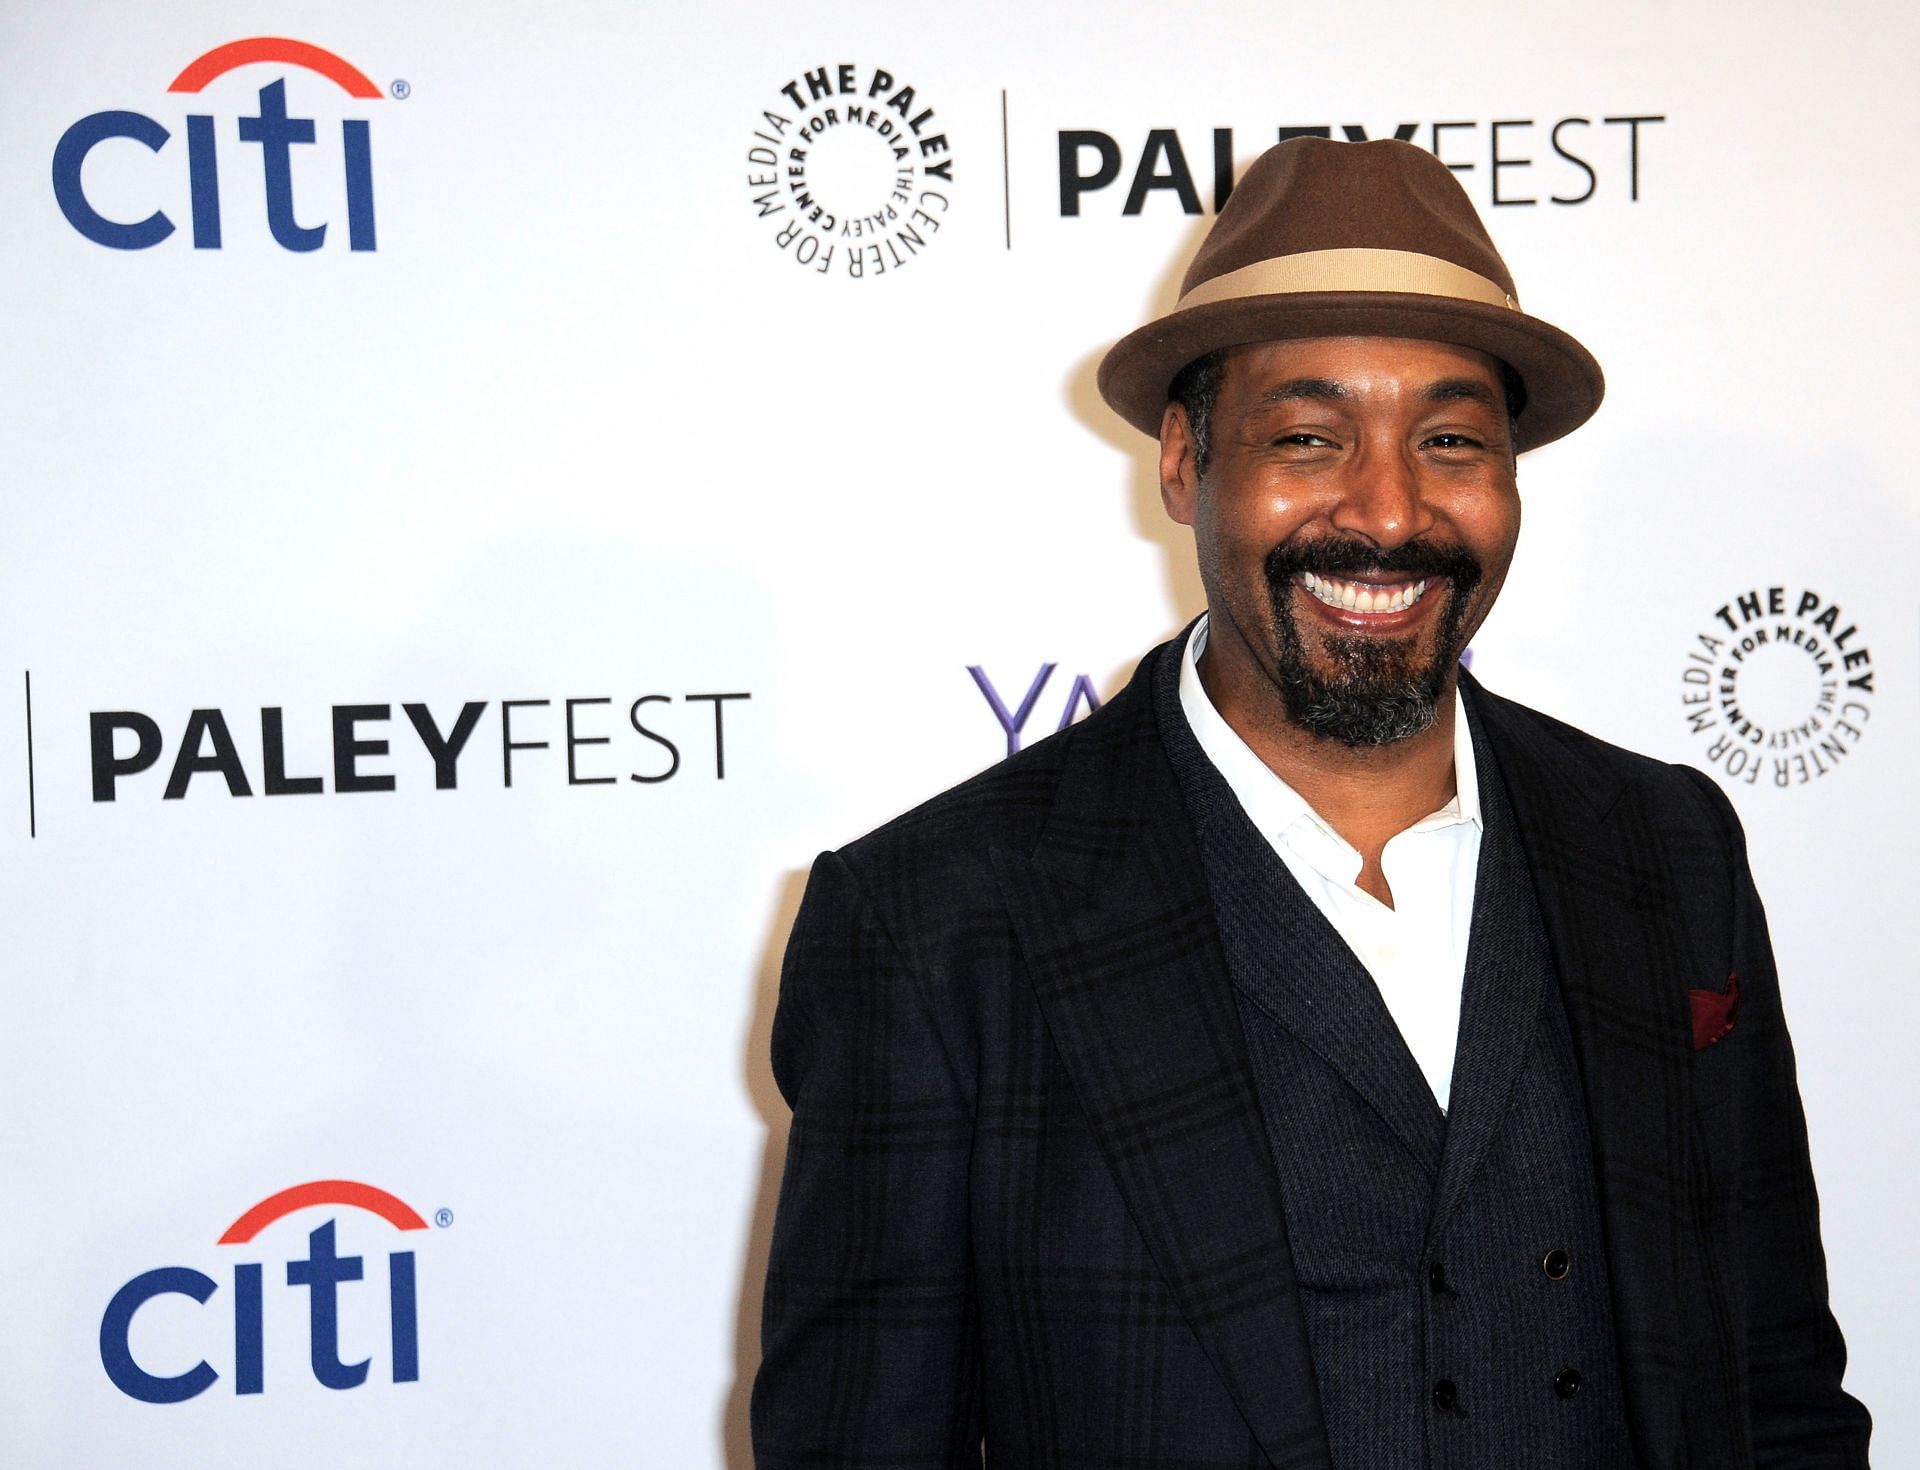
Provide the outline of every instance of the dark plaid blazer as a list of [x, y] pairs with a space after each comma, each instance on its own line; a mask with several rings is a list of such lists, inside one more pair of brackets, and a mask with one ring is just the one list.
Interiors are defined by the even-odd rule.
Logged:
[[[1201, 862], [1154, 715], [1152, 676], [1177, 643], [1153, 651], [1127, 688], [1095, 714], [816, 864], [787, 953], [772, 1041], [773, 1072], [794, 1116], [770, 1259], [752, 1425], [757, 1466], [887, 1470], [980, 1464], [1015, 1467], [1327, 1467], [1329, 1459], [1274, 1166]], [[1845, 1351], [1831, 1314], [1803, 1121], [1764, 921], [1731, 805], [1705, 776], [1626, 753], [1482, 690], [1464, 673], [1468, 701], [1497, 753], [1532, 870], [1575, 1043], [1594, 1153], [1623, 1385], [1636, 1458], [1644, 1467], [1865, 1466], [1868, 1416], [1840, 1387]], [[1738, 974], [1733, 1029], [1696, 1049], [1690, 992], [1724, 993]]]

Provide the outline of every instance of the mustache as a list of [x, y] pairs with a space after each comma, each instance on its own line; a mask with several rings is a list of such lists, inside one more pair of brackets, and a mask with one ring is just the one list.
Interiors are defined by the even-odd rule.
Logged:
[[1277, 594], [1297, 574], [1308, 572], [1325, 576], [1350, 576], [1366, 574], [1447, 579], [1460, 597], [1472, 589], [1484, 576], [1482, 565], [1464, 546], [1439, 544], [1417, 540], [1384, 551], [1363, 541], [1337, 537], [1320, 537], [1305, 542], [1281, 544], [1268, 554], [1263, 565], [1267, 580]]

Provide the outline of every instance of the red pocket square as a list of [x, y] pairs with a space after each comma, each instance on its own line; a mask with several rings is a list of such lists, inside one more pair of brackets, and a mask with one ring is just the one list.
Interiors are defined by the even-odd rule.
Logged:
[[1727, 1035], [1734, 1026], [1739, 1000], [1739, 984], [1737, 974], [1730, 972], [1724, 992], [1696, 989], [1689, 990], [1694, 1050], [1704, 1049]]

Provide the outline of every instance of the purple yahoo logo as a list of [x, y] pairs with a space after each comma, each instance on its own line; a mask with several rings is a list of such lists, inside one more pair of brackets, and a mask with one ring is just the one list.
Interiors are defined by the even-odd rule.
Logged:
[[[1057, 667], [1055, 662], [1042, 664], [1015, 708], [1010, 710], [981, 665], [969, 665], [968, 671], [989, 705], [1005, 736], [1009, 757], [1020, 750], [1022, 733]], [[1084, 673], [1075, 675], [1054, 730], [1064, 730], [1081, 715], [1100, 708], [1102, 701], [1090, 676]], [[1469, 648], [1463, 651], [1460, 661], [1463, 667], [1472, 668], [1473, 650]]]
[[[984, 696], [1005, 734], [1009, 757], [1021, 748], [1021, 734], [1057, 666], [1053, 661], [1043, 664], [1031, 682], [1016, 709], [1011, 712], [980, 665], [968, 666], [968, 671]], [[1084, 706], [1085, 712], [1090, 713], [1101, 705], [1101, 700], [1090, 676], [1083, 673], [1075, 676], [1068, 692], [1065, 704], [1055, 728], [1062, 731], [1073, 722]]]

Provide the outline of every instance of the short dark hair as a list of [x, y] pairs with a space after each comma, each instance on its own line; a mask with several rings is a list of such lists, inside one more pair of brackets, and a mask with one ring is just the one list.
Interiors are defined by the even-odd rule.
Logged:
[[[1189, 362], [1173, 378], [1168, 389], [1168, 401], [1180, 404], [1186, 413], [1195, 450], [1197, 471], [1204, 476], [1210, 457], [1211, 418], [1223, 380], [1227, 349], [1221, 348]], [[1496, 360], [1499, 368], [1511, 431], [1515, 430], [1527, 401], [1527, 389], [1519, 374], [1503, 360]]]
[[1168, 401], [1180, 404], [1185, 411], [1195, 451], [1197, 471], [1204, 476], [1209, 463], [1211, 418], [1224, 376], [1226, 350], [1222, 347], [1190, 362], [1176, 374], [1169, 385]]

